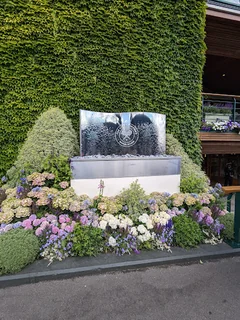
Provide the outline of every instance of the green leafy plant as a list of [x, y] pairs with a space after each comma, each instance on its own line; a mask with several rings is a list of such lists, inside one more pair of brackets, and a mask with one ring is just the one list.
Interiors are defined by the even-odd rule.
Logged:
[[206, 178], [204, 176], [202, 177], [196, 176], [198, 175], [191, 174], [186, 178], [182, 178], [181, 181], [180, 188], [181, 192], [186, 193], [200, 193], [204, 191], [206, 191], [207, 186], [206, 182]]
[[69, 162], [69, 158], [65, 156], [61, 155], [59, 156], [55, 156], [49, 155], [44, 161], [42, 166], [43, 170], [43, 171], [50, 172], [55, 175], [54, 183], [53, 187], [59, 188], [59, 184], [61, 181], [65, 181], [70, 182], [72, 174]]
[[174, 138], [172, 134], [166, 134], [166, 153], [172, 155], [181, 156], [181, 175], [180, 188], [181, 192], [192, 193], [198, 193], [206, 191], [208, 188], [208, 178], [198, 165], [193, 162], [185, 151], [181, 143], [175, 138]]
[[95, 228], [91, 226], [84, 226], [80, 224], [76, 224], [74, 230], [74, 235], [72, 239], [73, 244], [72, 251], [75, 255], [80, 256], [94, 256], [101, 252], [104, 245], [104, 241], [102, 235], [102, 230], [98, 228]]
[[128, 211], [128, 215], [133, 218], [137, 218], [144, 212], [146, 208], [148, 203], [147, 202], [148, 199], [146, 194], [144, 190], [138, 182], [137, 180], [130, 184], [130, 187], [127, 189], [123, 189], [118, 197], [117, 197], [122, 204], [122, 205], [126, 207]]
[[[15, 185], [19, 179], [23, 169], [25, 170], [25, 174], [29, 174], [35, 172], [42, 172], [44, 165], [47, 166], [45, 162], [46, 158], [49, 160], [49, 155], [56, 158], [60, 156], [71, 157], [77, 152], [77, 136], [75, 131], [72, 126], [71, 121], [66, 116], [63, 111], [58, 108], [51, 108], [42, 114], [28, 134], [28, 136], [20, 151], [17, 159], [12, 168], [7, 173], [9, 180], [8, 184], [11, 186]], [[48, 166], [55, 168], [63, 161], [61, 157], [58, 162], [53, 160]], [[61, 164], [61, 170], [62, 169], [62, 162]]]
[[173, 218], [174, 228], [175, 233], [174, 234], [174, 242], [177, 246], [188, 249], [189, 248], [195, 247], [203, 241], [204, 237], [200, 227], [198, 223], [192, 220], [192, 218], [187, 216], [186, 214], [182, 214]]
[[229, 240], [233, 240], [234, 238], [234, 213], [228, 213], [223, 216], [220, 216], [219, 219], [221, 223], [225, 226], [225, 229], [222, 230], [222, 234], [225, 239]]
[[22, 229], [14, 229], [0, 236], [0, 273], [1, 275], [10, 273], [14, 273], [18, 272], [26, 266], [34, 261], [39, 251], [39, 243], [37, 238], [31, 231]]

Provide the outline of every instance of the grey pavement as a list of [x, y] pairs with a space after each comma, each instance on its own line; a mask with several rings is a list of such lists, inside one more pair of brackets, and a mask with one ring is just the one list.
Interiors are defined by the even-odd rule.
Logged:
[[240, 320], [240, 257], [234, 257], [214, 261], [181, 266], [155, 267], [139, 270], [101, 274], [69, 279], [44, 282], [0, 289], [0, 320], [6, 320], [73, 320], [77, 319], [86, 320], [162, 320], [173, 320], [177, 319], [188, 320], [229, 320]]

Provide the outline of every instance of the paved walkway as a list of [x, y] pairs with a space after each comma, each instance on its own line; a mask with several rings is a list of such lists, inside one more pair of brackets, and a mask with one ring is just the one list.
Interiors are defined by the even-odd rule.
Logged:
[[49, 266], [47, 260], [39, 260], [30, 265], [16, 275], [2, 276], [0, 278], [0, 288], [3, 287], [12, 286], [37, 282], [45, 280], [55, 280], [74, 277], [89, 274], [104, 273], [102, 272], [124, 270], [161, 265], [183, 264], [193, 262], [205, 261], [211, 259], [218, 259], [224, 257], [228, 257], [240, 255], [240, 249], [233, 249], [225, 243], [214, 246], [212, 245], [201, 245], [197, 248], [189, 250], [173, 247], [171, 252], [155, 250], [149, 251], [143, 251], [139, 254], [125, 255], [120, 257], [113, 254], [102, 254], [95, 257], [84, 257], [68, 258], [61, 262], [55, 262]]
[[50, 281], [8, 288], [0, 290], [0, 320], [7, 320], [162, 320], [239, 320], [240, 316], [239, 302], [240, 292], [240, 256], [216, 261], [183, 266], [153, 267], [139, 271], [107, 273], [58, 281]]

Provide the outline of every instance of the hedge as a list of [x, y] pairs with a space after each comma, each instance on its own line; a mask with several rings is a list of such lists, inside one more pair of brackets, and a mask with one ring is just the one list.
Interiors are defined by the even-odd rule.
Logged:
[[204, 33], [206, 0], [83, 0], [79, 1], [73, 0], [1, 0], [0, 5], [0, 67], [2, 78], [0, 86], [0, 146], [0, 173], [4, 173], [12, 164], [16, 158], [18, 149], [26, 138], [28, 131], [42, 111], [53, 106], [57, 106], [64, 110], [77, 131], [79, 123], [79, 109], [110, 112], [135, 111], [161, 112], [167, 115], [167, 130], [180, 140], [191, 158], [199, 164], [201, 160], [200, 143], [197, 136], [200, 124], [202, 73], [205, 57]]

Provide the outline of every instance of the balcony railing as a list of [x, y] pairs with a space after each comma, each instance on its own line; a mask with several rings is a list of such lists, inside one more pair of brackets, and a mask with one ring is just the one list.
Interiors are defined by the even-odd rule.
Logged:
[[236, 10], [240, 10], [240, 0], [207, 0], [207, 2], [209, 5], [213, 5], [218, 6], [224, 8]]
[[207, 93], [203, 93], [202, 98], [202, 116], [203, 124], [202, 129], [206, 131], [213, 131], [211, 130], [220, 131], [240, 131], [240, 96], [232, 95], [228, 95]]

